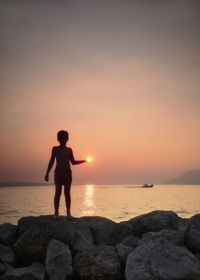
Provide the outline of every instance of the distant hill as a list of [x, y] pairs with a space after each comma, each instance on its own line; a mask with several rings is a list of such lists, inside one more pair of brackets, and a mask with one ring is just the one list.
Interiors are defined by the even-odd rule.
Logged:
[[188, 185], [186, 184], [191, 185], [200, 185], [200, 170], [190, 170], [192, 171], [187, 171], [182, 174], [178, 177], [174, 179], [170, 180], [164, 183], [167, 184], [183, 184]]
[[39, 186], [52, 185], [51, 183], [43, 182], [45, 183], [35, 182], [18, 182], [12, 181], [10, 182], [0, 182], [0, 187], [11, 186], [9, 187], [24, 186]]

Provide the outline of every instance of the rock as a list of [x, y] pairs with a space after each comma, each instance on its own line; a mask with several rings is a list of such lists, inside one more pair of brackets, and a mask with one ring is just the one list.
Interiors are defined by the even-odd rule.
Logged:
[[101, 217], [90, 217], [92, 218], [86, 217], [85, 216], [84, 221], [88, 223], [95, 239], [95, 244], [100, 245], [109, 245], [114, 246], [121, 242], [124, 238], [125, 237], [132, 234], [132, 230], [131, 226], [126, 223], [123, 222], [117, 223], [111, 220]]
[[141, 244], [149, 242], [151, 240], [155, 240], [162, 237], [166, 239], [173, 244], [180, 246], [183, 246], [184, 240], [184, 234], [180, 232], [173, 230], [169, 230], [165, 229], [158, 232], [151, 232], [144, 234], [140, 240], [139, 239], [138, 245], [140, 246]]
[[44, 279], [45, 269], [44, 271], [44, 266], [39, 263], [33, 263], [31, 266], [27, 267], [12, 269], [7, 271], [0, 279], [3, 280], [23, 280], [43, 280]]
[[1, 263], [0, 264], [0, 275], [1, 275], [6, 271], [6, 267]]
[[51, 240], [47, 248], [47, 252], [46, 257], [45, 266], [47, 274], [48, 275], [50, 280], [65, 280], [69, 275], [70, 277], [73, 273], [72, 264], [72, 259], [71, 252], [68, 246], [62, 242], [58, 240]]
[[125, 272], [126, 280], [176, 280], [195, 280], [200, 279], [200, 265], [197, 259], [185, 248], [174, 245], [165, 239], [161, 237], [160, 239], [152, 240], [147, 243], [143, 243], [142, 245], [138, 247], [131, 253], [129, 255], [127, 259]]
[[131, 224], [133, 229], [133, 235], [137, 236], [141, 236], [141, 235], [150, 231], [154, 232], [159, 231], [163, 229], [172, 229], [176, 230], [178, 226], [178, 218], [177, 214], [172, 211], [166, 211], [158, 210], [133, 218], [126, 222], [130, 224]]
[[178, 222], [178, 226], [177, 230], [180, 232], [184, 233], [186, 230], [189, 224], [190, 220], [189, 218], [180, 218], [179, 216]]
[[26, 264], [30, 264], [35, 261], [38, 261], [44, 263], [45, 260], [46, 248], [51, 239], [59, 240], [68, 245], [73, 249], [73, 245], [75, 237], [75, 233], [79, 232], [92, 246], [94, 242], [93, 237], [88, 225], [79, 219], [69, 219], [62, 217], [55, 219], [54, 216], [40, 216], [38, 217], [26, 217], [19, 220], [19, 234], [20, 236], [14, 246], [16, 254], [21, 263]]
[[185, 243], [187, 247], [191, 250], [195, 252], [200, 252], [200, 214], [196, 214], [198, 215], [195, 215], [191, 218], [188, 226], [185, 232]]
[[133, 248], [137, 247], [138, 243], [140, 239], [137, 237], [135, 237], [132, 235], [125, 237], [122, 242], [125, 246], [131, 247]]
[[0, 244], [0, 261], [4, 263], [14, 263], [15, 259], [15, 255], [13, 251], [8, 247], [4, 245]]
[[110, 221], [112, 222], [112, 220], [104, 217], [98, 216], [84, 216], [80, 218], [83, 222], [87, 223], [89, 226], [93, 224], [101, 221], [103, 222]]
[[90, 242], [79, 232], [75, 232], [73, 244], [73, 250], [76, 254], [76, 252], [89, 247], [92, 246], [91, 242]]
[[194, 253], [194, 255], [198, 260], [200, 263], [200, 253]]
[[0, 243], [5, 245], [9, 247], [13, 247], [12, 246], [16, 241], [18, 236], [17, 235], [17, 226], [15, 225], [13, 225], [9, 223], [5, 223], [0, 225]]
[[92, 246], [92, 247], [79, 251], [74, 259], [74, 272], [77, 278], [81, 280], [81, 279], [94, 280], [116, 280], [120, 279], [120, 261], [113, 247], [107, 246]]
[[120, 243], [115, 247], [117, 254], [118, 254], [121, 261], [122, 265], [125, 265], [128, 255], [135, 249], [133, 247], [129, 247], [123, 244], [124, 243]]

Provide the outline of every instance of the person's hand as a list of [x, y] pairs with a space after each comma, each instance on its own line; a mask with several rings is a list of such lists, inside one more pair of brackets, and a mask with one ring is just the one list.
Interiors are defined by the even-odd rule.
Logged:
[[48, 173], [45, 177], [45, 181], [48, 182], [49, 180], [49, 178]]

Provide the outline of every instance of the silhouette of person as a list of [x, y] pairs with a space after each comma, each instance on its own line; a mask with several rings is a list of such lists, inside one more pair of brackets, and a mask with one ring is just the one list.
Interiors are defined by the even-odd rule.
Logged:
[[70, 212], [71, 206], [71, 196], [70, 192], [72, 180], [72, 172], [70, 166], [70, 161], [72, 165], [74, 165], [81, 164], [86, 162], [86, 160], [75, 160], [74, 158], [72, 149], [66, 146], [69, 136], [67, 131], [62, 130], [57, 133], [57, 139], [60, 144], [59, 146], [56, 146], [52, 148], [52, 152], [50, 160], [48, 166], [45, 178], [45, 182], [49, 180], [49, 173], [54, 163], [54, 162], [56, 158], [56, 166], [54, 175], [55, 191], [54, 201], [55, 215], [56, 217], [59, 216], [59, 206], [60, 198], [62, 190], [62, 185], [64, 185], [64, 191], [66, 207], [66, 211], [67, 217], [72, 217]]

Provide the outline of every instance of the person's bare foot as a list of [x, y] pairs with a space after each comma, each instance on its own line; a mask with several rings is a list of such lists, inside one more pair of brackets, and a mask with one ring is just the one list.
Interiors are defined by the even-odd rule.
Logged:
[[72, 219], [73, 217], [70, 212], [67, 212], [67, 217], [68, 219]]
[[57, 212], [55, 212], [54, 217], [56, 219], [60, 218], [59, 217], [59, 213]]

